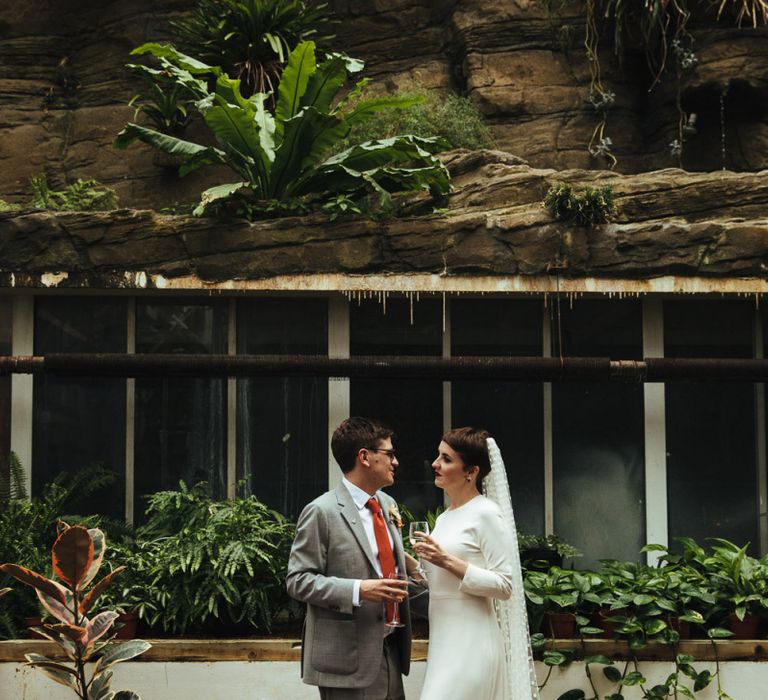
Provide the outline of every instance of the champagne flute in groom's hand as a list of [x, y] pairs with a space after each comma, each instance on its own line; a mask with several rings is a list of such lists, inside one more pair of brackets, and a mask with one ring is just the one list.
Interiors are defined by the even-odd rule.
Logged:
[[[409, 525], [409, 538], [412, 548], [418, 541], [423, 541], [423, 538], [416, 533], [422, 533], [429, 536], [430, 531], [428, 522], [424, 521], [412, 521]], [[418, 557], [418, 565], [417, 572], [423, 579], [426, 576], [421, 557]]]

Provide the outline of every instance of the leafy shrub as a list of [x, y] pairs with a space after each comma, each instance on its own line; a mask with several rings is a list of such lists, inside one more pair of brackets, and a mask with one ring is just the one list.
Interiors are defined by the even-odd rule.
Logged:
[[471, 100], [455, 93], [432, 90], [417, 86], [397, 92], [393, 96], [415, 102], [411, 106], [398, 110], [389, 110], [372, 114], [353, 128], [345, 144], [355, 144], [365, 141], [386, 138], [405, 133], [423, 137], [441, 137], [453, 148], [477, 149], [494, 147], [494, 140], [480, 112]]
[[168, 633], [183, 634], [191, 630], [199, 631], [215, 620], [225, 624], [242, 623], [268, 630], [275, 615], [289, 603], [283, 580], [295, 528], [290, 521], [252, 497], [220, 501], [212, 500], [207, 485], [203, 482], [189, 488], [181, 481], [179, 491], [158, 492], [149, 497], [148, 523], [137, 531], [137, 542], [132, 549], [126, 549], [112, 563], [129, 565], [118, 599], [130, 595], [141, 618]]
[[31, 198], [30, 207], [58, 211], [103, 211], [117, 208], [118, 200], [115, 191], [105, 186], [93, 179], [84, 180], [78, 179], [66, 186], [64, 190], [58, 191], [50, 189], [46, 176], [43, 174], [30, 178]]
[[[314, 42], [303, 42], [292, 52], [282, 76], [273, 116], [266, 107], [267, 93], [258, 93], [247, 99], [240, 93], [240, 84], [216, 68], [180, 53], [169, 45], [147, 44], [134, 50], [133, 54], [152, 53], [167, 73], [196, 98], [196, 106], [220, 146], [214, 147], [186, 141], [131, 123], [122, 130], [115, 141], [116, 148], [124, 148], [138, 139], [183, 160], [179, 171], [182, 176], [204, 165], [224, 164], [236, 173], [237, 181], [218, 185], [203, 192], [195, 214], [200, 215], [232, 202], [238, 207], [237, 213], [252, 218], [278, 212], [299, 212], [318, 209], [338, 201], [339, 195], [347, 195], [337, 209], [351, 211], [349, 200], [359, 201], [376, 197], [380, 210], [391, 210], [391, 192], [427, 189], [433, 196], [446, 197], [450, 187], [448, 171], [433, 155], [447, 145], [440, 139], [406, 135], [358, 144], [329, 157], [335, 145], [346, 137], [352, 127], [374, 112], [386, 108], [409, 106], [414, 101], [401, 98], [382, 98], [353, 102], [358, 99], [367, 81], [361, 79], [344, 99], [337, 99], [349, 75], [359, 73], [365, 64], [341, 54], [332, 54], [317, 64]], [[215, 90], [210, 93], [208, 81], [201, 78], [215, 78]]]
[[605, 186], [597, 188], [587, 187], [575, 189], [569, 184], [558, 183], [550, 187], [544, 199], [544, 205], [550, 215], [558, 220], [569, 223], [573, 222], [580, 226], [591, 226], [608, 222], [615, 213], [614, 195], [612, 186]]
[[[12, 454], [11, 459], [11, 479], [0, 485], [3, 492], [0, 496], [0, 562], [12, 562], [47, 575], [51, 574], [50, 549], [57, 536], [56, 524], [62, 514], [75, 511], [86, 498], [114, 481], [115, 475], [98, 466], [87, 467], [74, 473], [62, 473], [51, 483], [45, 486], [39, 496], [27, 499], [21, 466]], [[24, 617], [40, 615], [39, 604], [33, 592], [27, 588], [14, 590], [12, 594], [4, 599], [4, 605], [0, 613], [0, 639], [17, 637], [24, 628]], [[90, 527], [102, 524], [105, 519], [94, 516], [87, 518], [67, 516], [69, 522], [83, 523]], [[108, 527], [118, 536], [124, 536], [126, 526], [106, 520]], [[0, 588], [9, 583], [11, 579], [0, 573]]]
[[224, 72], [241, 81], [242, 94], [247, 97], [257, 92], [266, 93], [274, 90], [287, 57], [300, 42], [314, 37], [316, 41], [331, 37], [317, 35], [328, 27], [330, 20], [327, 3], [308, 2], [304, 0], [198, 0], [197, 5], [190, 15], [173, 23], [179, 47], [185, 52], [208, 64], [221, 67]]
[[0, 213], [18, 211], [23, 208], [20, 204], [10, 203], [0, 199]]

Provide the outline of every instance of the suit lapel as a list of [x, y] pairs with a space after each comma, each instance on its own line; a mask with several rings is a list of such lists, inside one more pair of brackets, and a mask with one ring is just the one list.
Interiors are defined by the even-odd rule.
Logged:
[[372, 553], [358, 509], [347, 488], [341, 483], [335, 490], [336, 495], [341, 514], [349, 526], [355, 538], [371, 565], [375, 573], [376, 569], [376, 562]]

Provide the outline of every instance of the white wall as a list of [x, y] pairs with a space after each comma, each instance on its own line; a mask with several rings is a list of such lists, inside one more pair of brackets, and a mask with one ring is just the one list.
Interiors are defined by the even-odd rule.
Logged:
[[[113, 690], [130, 689], [139, 693], [144, 700], [175, 700], [179, 698], [196, 700], [318, 700], [317, 690], [300, 682], [298, 662], [237, 662], [138, 662], [121, 664], [116, 667]], [[16, 663], [0, 663], [0, 700], [73, 700], [74, 693], [48, 680], [35, 670]], [[768, 694], [768, 663], [750, 662], [722, 662], [722, 688], [735, 700], [764, 700]], [[542, 700], [555, 700], [565, 691], [575, 687], [588, 690], [582, 662], [575, 662], [566, 671], [555, 669], [542, 695]], [[672, 664], [659, 662], [640, 662], [640, 669], [652, 685], [661, 682], [671, 670]], [[406, 680], [406, 694], [409, 700], [417, 700], [423, 680], [425, 662], [415, 662], [411, 674]], [[615, 686], [604, 681], [600, 670], [593, 674], [601, 698]], [[698, 700], [717, 700], [717, 691], [715, 685], [695, 695]], [[627, 688], [624, 693], [626, 700], [638, 700], [642, 693], [636, 688]], [[709, 669], [714, 673], [714, 662], [697, 662], [693, 664], [698, 671]], [[542, 664], [537, 664], [538, 678], [543, 679], [547, 672]]]

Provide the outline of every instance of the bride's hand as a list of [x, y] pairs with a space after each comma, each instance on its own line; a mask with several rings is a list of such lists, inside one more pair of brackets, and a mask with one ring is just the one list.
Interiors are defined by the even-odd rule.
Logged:
[[414, 545], [414, 550], [419, 557], [439, 567], [443, 568], [447, 567], [449, 555], [445, 553], [438, 543], [432, 537], [420, 532], [415, 534], [420, 538]]

